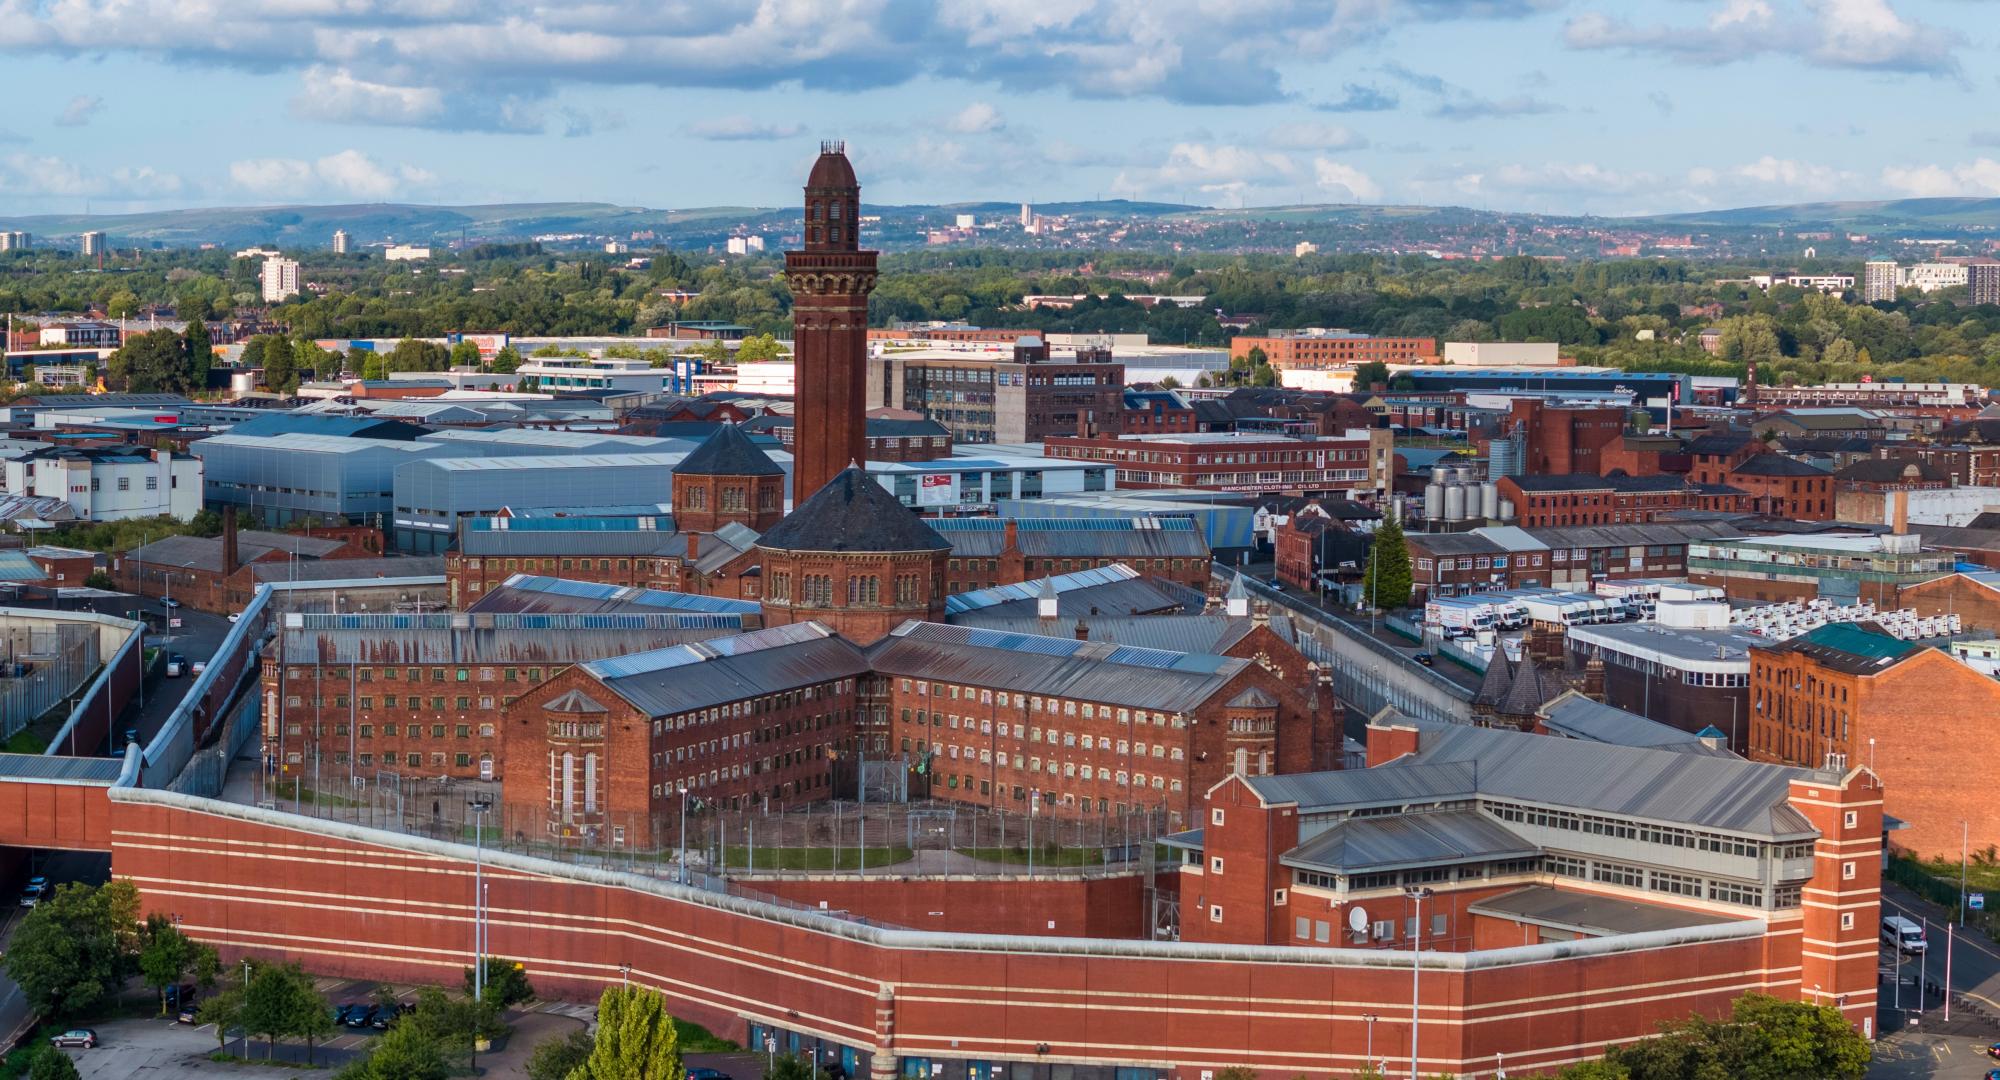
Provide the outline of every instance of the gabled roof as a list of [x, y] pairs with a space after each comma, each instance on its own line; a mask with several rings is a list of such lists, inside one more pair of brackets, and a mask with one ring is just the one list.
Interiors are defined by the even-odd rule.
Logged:
[[1474, 808], [1408, 814], [1351, 818], [1319, 833], [1281, 856], [1281, 865], [1346, 874], [1381, 872], [1410, 867], [1537, 857], [1543, 850]]
[[1570, 474], [1521, 475], [1508, 478], [1523, 492], [1558, 492], [1600, 490], [1609, 490], [1624, 493], [1680, 491], [1686, 488], [1685, 478], [1675, 475], [1661, 475], [1636, 477], [1614, 473], [1610, 475]]
[[1925, 462], [1903, 459], [1871, 459], [1856, 460], [1833, 474], [1837, 480], [1865, 483], [1893, 483], [1916, 482], [1940, 483], [1949, 482], [1951, 474]]
[[1545, 728], [1554, 735], [1588, 741], [1673, 750], [1681, 752], [1729, 755], [1728, 751], [1708, 746], [1700, 736], [1594, 700], [1573, 690], [1545, 704], [1537, 713]]
[[1222, 656], [1141, 648], [1062, 637], [1007, 633], [913, 621], [906, 622], [869, 648], [869, 661], [877, 672], [1089, 700], [1108, 701], [1167, 712], [1188, 712], [1211, 698], [1251, 662]]
[[870, 669], [862, 651], [820, 623], [806, 621], [733, 636], [584, 663], [582, 669], [649, 717], [660, 717], [762, 694], [775, 693], [865, 673]]
[[723, 424], [671, 471], [676, 475], [742, 476], [782, 476], [785, 470], [775, 462], [736, 425]]
[[1279, 703], [1275, 697], [1260, 687], [1253, 686], [1247, 688], [1227, 702], [1227, 707], [1238, 708], [1275, 708]]
[[840, 552], [891, 552], [948, 550], [952, 545], [923, 519], [900, 502], [858, 466], [850, 465], [760, 537], [756, 545], [765, 549]]
[[575, 714], [589, 714], [604, 713], [609, 710], [603, 705], [579, 690], [573, 689], [542, 705], [543, 710], [549, 712]]
[[1928, 648], [1924, 645], [1902, 640], [1881, 632], [1868, 623], [1831, 623], [1769, 647], [1772, 651], [1801, 653], [1828, 667], [1851, 674], [1868, 675], [1879, 673]]
[[1747, 432], [1735, 432], [1717, 433], [1711, 432], [1692, 439], [1686, 446], [1686, 452], [1693, 455], [1710, 456], [1729, 456], [1741, 451], [1753, 441], [1753, 436]]
[[1827, 470], [1795, 459], [1772, 453], [1763, 453], [1752, 456], [1731, 470], [1731, 475], [1776, 476], [1787, 476], [1802, 477], [1831, 475]]

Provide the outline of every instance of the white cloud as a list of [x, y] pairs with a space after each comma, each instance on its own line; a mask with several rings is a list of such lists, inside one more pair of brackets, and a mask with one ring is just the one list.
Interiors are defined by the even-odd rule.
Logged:
[[698, 138], [716, 141], [770, 141], [794, 138], [802, 133], [803, 128], [796, 124], [757, 121], [748, 116], [737, 114], [697, 122], [689, 126], [688, 133]]
[[142, 201], [172, 196], [183, 192], [187, 186], [179, 175], [145, 166], [123, 167], [106, 172], [99, 172], [58, 157], [15, 152], [0, 158], [0, 190], [10, 197], [27, 200], [57, 198], [91, 197], [127, 201]]
[[1720, 65], [1770, 54], [1790, 56], [1806, 64], [1823, 67], [1957, 76], [1961, 70], [1954, 51], [1963, 43], [1959, 35], [1899, 15], [1887, 0], [1802, 0], [1779, 7], [1766, 0], [1728, 0], [1716, 6], [1702, 26], [1640, 24], [1599, 12], [1584, 12], [1565, 25], [1565, 43], [1577, 49], [1613, 49], [1662, 55], [1692, 64]]
[[387, 199], [414, 188], [421, 189], [437, 182], [434, 173], [410, 165], [384, 166], [353, 148], [311, 161], [283, 158], [247, 159], [231, 163], [228, 172], [232, 185], [254, 194], [291, 201], [325, 195], [374, 200]]
[[1231, 144], [1184, 142], [1173, 145], [1160, 165], [1122, 170], [1110, 185], [1115, 193], [1135, 197], [1171, 196], [1178, 197], [1199, 193], [1221, 203], [1243, 204], [1253, 189], [1293, 188], [1305, 173], [1295, 159], [1285, 152]]
[[101, 97], [86, 95], [77, 95], [69, 101], [54, 122], [57, 126], [76, 127], [87, 125], [96, 114], [102, 110], [104, 103]]
[[1947, 167], [1935, 165], [1886, 167], [1881, 171], [1882, 182], [1888, 187], [1904, 195], [1916, 197], [1985, 196], [2000, 195], [2000, 162], [1982, 157], [1970, 163]]
[[1373, 201], [1381, 198], [1382, 191], [1379, 185], [1365, 173], [1351, 166], [1322, 157], [1313, 162], [1315, 181], [1317, 186], [1348, 201]]
[[1286, 99], [1285, 71], [1366, 46], [1402, 24], [1526, 16], [1551, 5], [1551, 0], [968, 0], [936, 5], [894, 0], [667, 0], [594, 0], [579, 5], [538, 0], [203, 0], [0, 0], [0, 50], [26, 54], [138, 56], [187, 65], [299, 71], [303, 114], [335, 113], [363, 123], [509, 130], [505, 98], [520, 106], [548, 100], [562, 84], [850, 91], [930, 79], [1095, 97], [1147, 97], [1194, 103], [1259, 103]]
[[1005, 129], [1006, 121], [994, 105], [984, 102], [974, 102], [951, 117], [945, 125], [948, 131], [961, 134], [979, 134], [999, 131]]
[[1763, 184], [1778, 186], [1800, 195], [1818, 195], [1831, 194], [1849, 188], [1854, 179], [1852, 174], [1833, 167], [1766, 155], [1755, 161], [1735, 168], [1733, 172], [1736, 176]]

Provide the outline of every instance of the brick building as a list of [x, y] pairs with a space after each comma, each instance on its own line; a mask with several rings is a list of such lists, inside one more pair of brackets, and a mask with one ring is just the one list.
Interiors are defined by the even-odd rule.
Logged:
[[1628, 424], [1629, 411], [1621, 406], [1557, 404], [1540, 398], [1516, 398], [1511, 401], [1509, 424], [1524, 437], [1523, 471], [1532, 474], [1598, 474], [1608, 471], [1602, 456], [1604, 450], [1619, 443]]
[[1319, 370], [1352, 368], [1362, 363], [1409, 364], [1437, 363], [1437, 342], [1431, 338], [1397, 337], [1378, 337], [1341, 330], [1275, 331], [1266, 335], [1240, 335], [1231, 339], [1231, 359], [1246, 359], [1252, 349], [1260, 349], [1271, 366], [1279, 370]]
[[1729, 471], [1724, 483], [1747, 494], [1749, 510], [1774, 517], [1802, 521], [1825, 521], [1834, 519], [1833, 474], [1816, 466], [1777, 454], [1765, 453], [1752, 456]]
[[1194, 431], [1277, 431], [1287, 434], [1339, 437], [1350, 431], [1381, 426], [1382, 411], [1370, 407], [1373, 395], [1342, 394], [1280, 387], [1239, 387], [1220, 397], [1203, 397], [1192, 402], [1196, 415]]
[[[865, 428], [867, 462], [917, 462], [948, 459], [952, 456], [952, 437], [949, 428], [917, 412], [901, 409], [876, 408], [869, 411]], [[754, 430], [771, 434], [788, 452], [792, 448], [795, 431], [793, 418], [781, 415], [766, 415], [750, 424]]]
[[239, 610], [254, 589], [254, 575], [247, 569], [254, 564], [284, 565], [329, 560], [372, 560], [376, 554], [363, 541], [340, 535], [325, 537], [301, 534], [227, 529], [221, 537], [202, 537], [186, 535], [166, 537], [111, 557], [110, 573], [120, 590], [150, 597], [169, 596], [198, 610], [220, 612]]
[[946, 591], [946, 564], [952, 545], [918, 515], [907, 509], [858, 466], [844, 470], [756, 541], [755, 550], [760, 561], [765, 622], [772, 626], [817, 620], [858, 644], [871, 644], [907, 619], [941, 619]]
[[760, 533], [776, 524], [784, 512], [785, 470], [753, 443], [736, 424], [725, 424], [672, 469], [672, 500], [675, 529], [685, 533], [711, 533], [732, 523]]
[[1329, 696], [1317, 699], [1327, 706], [1315, 714], [1272, 670], [1250, 660], [1057, 637], [1036, 637], [972, 627], [909, 623], [869, 650], [869, 663], [882, 681], [891, 751], [924, 766], [931, 798], [1026, 810], [1037, 792], [1041, 813], [1080, 815], [1159, 809], [1186, 823], [1202, 791], [1225, 775], [1240, 750], [1252, 772], [1262, 775], [1304, 770], [1330, 753], [1325, 742], [1338, 739]]
[[266, 746], [288, 770], [373, 777], [377, 768], [414, 776], [492, 779], [505, 776], [506, 718], [518, 698], [572, 664], [741, 633], [741, 614], [707, 613], [692, 616], [668, 612], [624, 617], [620, 628], [607, 629], [602, 619], [580, 614], [526, 615], [488, 612], [406, 615], [386, 629], [371, 615], [291, 614], [266, 651], [262, 668]]
[[1210, 575], [1211, 549], [1199, 522], [1192, 517], [1152, 516], [1136, 518], [952, 518], [929, 520], [925, 523], [951, 545], [946, 565], [946, 592], [953, 594], [1011, 584], [1096, 567], [1125, 564], [1137, 571], [1199, 589], [1205, 588]]
[[1394, 476], [1393, 437], [1388, 428], [1350, 429], [1338, 437], [1301, 437], [1238, 431], [1130, 437], [1047, 438], [1044, 450], [1050, 458], [1103, 462], [1116, 466], [1119, 489], [1196, 488], [1212, 491], [1261, 494], [1284, 493], [1342, 497], [1388, 490]]
[[1724, 431], [1700, 435], [1689, 441], [1686, 452], [1691, 462], [1687, 477], [1692, 484], [1727, 484], [1730, 472], [1753, 456], [1765, 452], [1765, 446], [1748, 432]]
[[506, 830], [549, 838], [648, 847], [661, 843], [681, 808], [682, 791], [706, 804], [740, 807], [768, 799], [773, 805], [828, 798], [831, 761], [853, 734], [858, 685], [869, 670], [863, 652], [821, 624], [805, 621], [708, 641], [637, 652], [570, 666], [521, 694], [507, 712], [506, 739], [514, 765], [502, 790]]
[[1292, 511], [1275, 531], [1273, 542], [1274, 571], [1278, 579], [1289, 586], [1311, 592], [1320, 590], [1323, 572], [1331, 579], [1357, 579], [1367, 563], [1370, 540], [1368, 533], [1356, 528], [1345, 520], [1338, 520], [1315, 500]]
[[451, 605], [470, 605], [517, 574], [538, 574], [618, 586], [754, 600], [761, 595], [761, 577], [749, 572], [759, 564], [754, 549], [758, 534], [744, 525], [729, 522], [710, 534], [675, 532], [673, 517], [643, 515], [626, 518], [473, 518], [461, 522], [457, 543], [443, 558]]
[[1912, 461], [1940, 470], [1950, 478], [1953, 486], [1966, 487], [2000, 486], [2000, 443], [1935, 444], [1896, 442], [1884, 442], [1876, 445], [1872, 451], [1878, 459], [1894, 461]]
[[2000, 821], [1991, 812], [1991, 787], [1981, 769], [1967, 766], [1966, 748], [1983, 744], [1993, 716], [2000, 715], [2000, 683], [1931, 646], [1896, 639], [1865, 624], [1829, 624], [1789, 640], [1751, 648], [1749, 755], [1755, 760], [1817, 766], [1833, 759], [1868, 766], [1879, 773], [1891, 793], [1884, 809], [1906, 823], [1894, 836], [1896, 846], [1928, 858], [1959, 853], [1965, 840], [1960, 823], [1969, 822], [1972, 851], [2000, 843]]
[[1688, 575], [1691, 582], [1722, 588], [1730, 599], [1779, 602], [1825, 598], [1841, 604], [1868, 602], [1887, 609], [1897, 608], [1902, 589], [1951, 573], [1955, 560], [1950, 554], [1924, 550], [1920, 535], [1822, 534], [1817, 535], [1722, 538], [1691, 542], [1688, 553]]
[[798, 502], [811, 497], [849, 464], [866, 461], [865, 414], [867, 299], [877, 280], [877, 253], [860, 249], [860, 186], [840, 143], [824, 143], [805, 185], [804, 250], [785, 252], [785, 276], [794, 299], [795, 427], [794, 491]]
[[1126, 389], [1122, 396], [1123, 407], [1116, 428], [1117, 433], [1124, 435], [1146, 435], [1190, 433], [1198, 430], [1196, 411], [1186, 398], [1174, 390], [1164, 389], [1146, 390]]
[[[1786, 973], [1761, 988], [1788, 996], [1809, 986], [1869, 1033], [1875, 1013], [1882, 784], [1868, 769], [1812, 770], [1746, 762], [1728, 755], [1618, 745], [1458, 725], [1417, 724], [1389, 714], [1370, 722], [1367, 770], [1268, 777], [1231, 775], [1208, 791], [1201, 827], [1169, 841], [1187, 851], [1181, 867], [1182, 939], [1245, 946], [1280, 945], [1458, 953], [1561, 941], [1575, 947], [1624, 933], [1677, 931], [1753, 918], [1768, 927], [1769, 965]], [[1700, 794], [1716, 789], [1735, 796], [1718, 802]]]
[[1581, 474], [1504, 476], [1497, 481], [1500, 498], [1513, 501], [1518, 525], [1525, 528], [1557, 526], [1623, 524], [1649, 522], [1668, 512], [1693, 508], [1697, 503], [1697, 493], [1679, 476], [1604, 476]]
[[1598, 581], [1678, 577], [1687, 574], [1690, 545], [1741, 531], [1717, 522], [1656, 522], [1646, 524], [1562, 527], [1525, 529], [1516, 527], [1481, 528], [1462, 533], [1407, 533], [1415, 599], [1510, 589], [1539, 587], [1589, 592]]
[[99, 557], [96, 552], [44, 545], [26, 548], [25, 554], [42, 572], [49, 587], [68, 588], [80, 587], [95, 570]]

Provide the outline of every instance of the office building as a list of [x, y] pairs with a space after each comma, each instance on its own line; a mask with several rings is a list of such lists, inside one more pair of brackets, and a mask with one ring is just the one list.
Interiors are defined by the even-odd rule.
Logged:
[[86, 231], [80, 235], [81, 253], [85, 256], [98, 256], [106, 253], [107, 243], [106, 234], [101, 231]]
[[261, 272], [262, 299], [267, 304], [279, 303], [301, 293], [300, 265], [297, 261], [280, 257], [270, 257], [263, 262]]
[[32, 243], [32, 236], [29, 232], [14, 230], [0, 231], [0, 251], [23, 251], [29, 249]]
[[1230, 356], [1234, 360], [1247, 358], [1253, 348], [1261, 351], [1269, 364], [1280, 371], [1297, 370], [1351, 369], [1361, 363], [1412, 364], [1436, 363], [1438, 359], [1437, 342], [1432, 338], [1380, 337], [1338, 329], [1309, 328], [1300, 330], [1275, 331], [1267, 335], [1241, 335], [1231, 339]]
[[350, 234], [345, 230], [335, 230], [332, 239], [333, 254], [340, 255], [350, 254]]
[[1393, 435], [1388, 428], [1351, 429], [1334, 437], [1302, 437], [1247, 431], [1086, 438], [1053, 436], [1044, 442], [1049, 458], [1107, 463], [1116, 467], [1116, 486], [1121, 489], [1194, 488], [1230, 493], [1369, 496], [1390, 490], [1394, 474]]
[[515, 374], [518, 385], [529, 386], [540, 392], [555, 392], [585, 390], [607, 390], [620, 393], [662, 393], [672, 373], [669, 369], [656, 368], [646, 359], [606, 357], [552, 357], [531, 357], [520, 364]]
[[1900, 285], [1915, 288], [1926, 294], [1942, 289], [1966, 285], [1968, 280], [1968, 268], [1963, 262], [1925, 262], [1903, 268], [1900, 275]]
[[1973, 263], [1967, 267], [1968, 300], [1976, 305], [2000, 305], [2000, 263], [1992, 262]]
[[1862, 298], [1865, 303], [1895, 301], [1900, 283], [1900, 269], [1897, 263], [1891, 260], [1869, 260], [1864, 265]]
[[80, 448], [49, 446], [6, 459], [3, 463], [7, 495], [56, 499], [67, 503], [77, 521], [105, 521], [168, 516], [180, 521], [190, 521], [202, 507], [202, 461], [186, 454], [129, 444]]
[[1690, 582], [1721, 587], [1731, 600], [1782, 602], [1825, 598], [1841, 605], [1865, 602], [1890, 610], [1897, 608], [1900, 589], [1951, 573], [1956, 561], [1950, 553], [1924, 550], [1921, 535], [1870, 533], [1756, 537], [1697, 541], [1688, 546], [1688, 574]]
[[915, 411], [946, 426], [957, 444], [1035, 442], [1053, 436], [1112, 431], [1123, 411], [1124, 368], [1108, 349], [1080, 346], [1069, 357], [1054, 352], [1040, 335], [1026, 334], [1017, 338], [1010, 353], [948, 351], [887, 352], [867, 359], [867, 405]]

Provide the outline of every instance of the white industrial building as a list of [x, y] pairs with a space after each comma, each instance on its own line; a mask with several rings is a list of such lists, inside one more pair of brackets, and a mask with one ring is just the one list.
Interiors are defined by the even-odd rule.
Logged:
[[1557, 343], [1523, 342], [1447, 342], [1444, 346], [1443, 358], [1445, 363], [1452, 365], [1485, 367], [1556, 366], [1560, 362]]
[[420, 246], [405, 244], [398, 244], [387, 247], [384, 252], [384, 258], [388, 261], [421, 261], [431, 259], [431, 249], [427, 246]]
[[32, 450], [3, 460], [6, 495], [58, 499], [67, 503], [79, 520], [108, 521], [169, 515], [180, 521], [190, 520], [203, 506], [202, 460], [165, 450], [145, 450], [129, 447], [76, 448], [54, 447]]
[[515, 373], [520, 380], [533, 377], [535, 389], [541, 391], [584, 390], [607, 390], [625, 393], [661, 393], [665, 388], [671, 370], [653, 367], [649, 360], [608, 357], [536, 357], [522, 364]]

